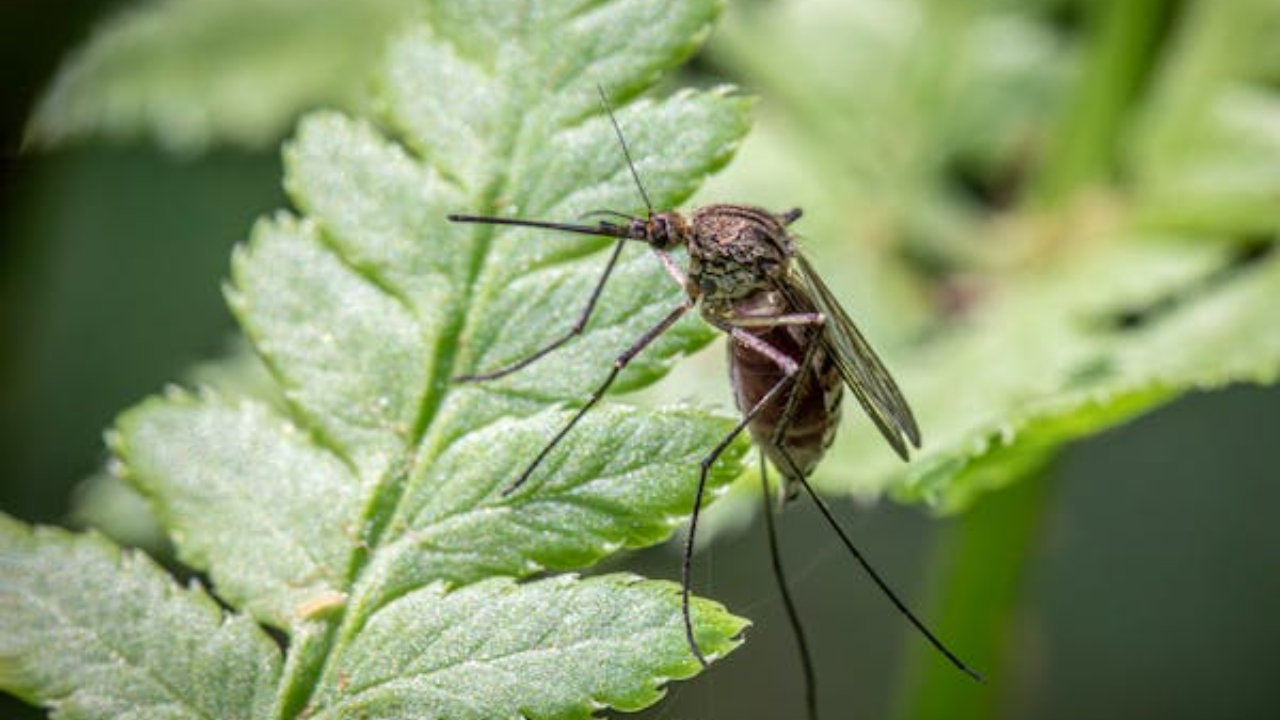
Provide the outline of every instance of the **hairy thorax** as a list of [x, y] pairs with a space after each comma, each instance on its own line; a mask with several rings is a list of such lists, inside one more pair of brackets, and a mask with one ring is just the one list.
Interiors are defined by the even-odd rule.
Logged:
[[748, 206], [720, 204], [701, 208], [693, 215], [688, 243], [690, 280], [696, 285], [706, 307], [713, 315], [724, 311], [742, 299], [767, 291], [774, 286], [773, 279], [787, 272], [787, 264], [794, 253], [793, 244], [778, 217], [762, 209]]

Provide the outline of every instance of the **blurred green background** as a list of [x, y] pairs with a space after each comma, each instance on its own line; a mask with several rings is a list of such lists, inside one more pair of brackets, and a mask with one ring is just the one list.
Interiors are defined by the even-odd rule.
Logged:
[[[1280, 427], [1280, 390], [1239, 387], [1209, 394], [1193, 394], [1136, 421], [1071, 446], [1035, 479], [981, 497], [966, 514], [940, 519], [889, 503], [864, 508], [841, 500], [837, 508], [858, 541], [907, 598], [965, 655], [971, 631], [999, 637], [995, 666], [978, 663], [992, 682], [976, 687], [945, 666], [875, 592], [809, 507], [799, 502], [784, 514], [780, 528], [792, 578], [816, 654], [820, 698], [827, 717], [1176, 718], [1272, 718], [1270, 681], [1280, 673], [1280, 524], [1273, 519], [1280, 497], [1274, 440]], [[77, 482], [99, 470], [106, 458], [100, 434], [117, 412], [228, 349], [235, 332], [219, 293], [231, 250], [259, 214], [285, 205], [277, 150], [215, 146], [202, 152], [171, 153], [144, 139], [82, 142], [54, 150], [20, 151], [24, 123], [64, 55], [87, 37], [93, 22], [128, 4], [61, 1], [39, 5], [9, 2], [0, 7], [3, 88], [1, 205], [0, 334], [5, 340], [0, 366], [0, 509], [30, 522], [66, 522]], [[755, 621], [747, 646], [705, 676], [678, 687], [646, 717], [798, 717], [802, 710], [797, 662], [768, 569], [760, 524], [724, 531], [698, 560], [698, 590]], [[689, 71], [697, 82], [728, 79], [752, 90], [770, 84], [719, 35]], [[1085, 34], [1094, 3], [1033, 2], [1066, 40]], [[675, 577], [678, 560], [668, 547], [639, 554], [631, 566], [646, 575]], [[1149, 41], [1158, 47], [1194, 3], [1163, 3]], [[7, 697], [0, 699], [0, 716], [41, 716]], [[765, 95], [761, 114], [785, 112], [786, 105]], [[778, 196], [771, 203], [788, 207], [799, 200]]]

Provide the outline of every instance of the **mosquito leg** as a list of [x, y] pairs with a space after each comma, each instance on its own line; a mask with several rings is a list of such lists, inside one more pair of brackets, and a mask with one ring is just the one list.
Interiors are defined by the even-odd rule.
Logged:
[[788, 402], [780, 416], [779, 421], [770, 439], [771, 446], [782, 447], [782, 442], [803, 397], [801, 390], [804, 386], [804, 382], [812, 370], [813, 361], [817, 354], [820, 344], [814, 334], [806, 335], [805, 352], [800, 367], [800, 376], [796, 379], [797, 390], [788, 396]]
[[[811, 720], [817, 720], [816, 674], [812, 664], [810, 652], [798, 611], [792, 598], [784, 575], [773, 513], [776, 511], [769, 499], [769, 485], [765, 474], [767, 466], [762, 453], [761, 460], [762, 489], [765, 520], [773, 573], [787, 614], [800, 658], [804, 682], [807, 717]], [[806, 350], [795, 380], [794, 388], [789, 397], [770, 440], [770, 445], [781, 455], [785, 465], [783, 491], [778, 504], [794, 497], [796, 477], [803, 483], [802, 474], [784, 446], [783, 441], [804, 396], [809, 373], [813, 372], [813, 362], [820, 345], [813, 333], [809, 333], [804, 344]]]
[[595, 286], [585, 307], [578, 319], [567, 332], [525, 358], [493, 371], [459, 376], [452, 379], [458, 382], [469, 382], [493, 380], [515, 372], [528, 366], [560, 347], [583, 331], [593, 312], [605, 285], [615, 267], [627, 239], [618, 239], [603, 272]]
[[[804, 400], [805, 382], [813, 371], [813, 358], [818, 356], [819, 339], [811, 334], [805, 337], [804, 357], [800, 361], [800, 371], [795, 380], [795, 391], [787, 396], [787, 404], [782, 410], [782, 415], [778, 416], [778, 427], [774, 428], [768, 444], [773, 447], [782, 448], [782, 438], [786, 438], [787, 430], [791, 428], [791, 420], [795, 418], [796, 410], [800, 410], [800, 401]], [[786, 491], [783, 501], [790, 500], [796, 496], [796, 489], [790, 471], [782, 471]], [[795, 470], [795, 462], [792, 462], [790, 470]]]
[[788, 226], [797, 220], [802, 216], [803, 212], [801, 208], [793, 208], [783, 213], [779, 217], [784, 226]]
[[668, 252], [654, 248], [654, 252], [657, 256], [667, 272], [680, 287], [688, 294], [691, 299], [696, 297], [696, 286], [692, 286], [689, 282], [686, 274], [675, 261]]
[[808, 645], [797, 608], [788, 588], [783, 569], [774, 517], [774, 508], [769, 498], [770, 491], [767, 472], [767, 462], [762, 452], [760, 458], [761, 494], [763, 502], [763, 510], [773, 573], [795, 638], [803, 672], [807, 713], [809, 720], [817, 720], [816, 687], [816, 679]]
[[682, 610], [687, 641], [692, 652], [704, 667], [710, 666], [694, 638], [690, 607], [690, 596], [692, 556], [705, 488], [710, 469], [724, 451], [767, 405], [793, 384], [799, 366], [783, 353], [759, 338], [743, 330], [729, 327], [731, 339], [755, 350], [771, 360], [783, 371], [784, 375], [742, 418], [734, 427], [700, 462], [700, 470], [688, 535], [685, 544], [682, 561]]
[[513, 484], [503, 491], [503, 495], [509, 495], [525, 483], [539, 465], [581, 419], [603, 396], [619, 374], [635, 356], [670, 327], [692, 307], [692, 302], [687, 301], [673, 310], [658, 323], [645, 332], [640, 338], [615, 359], [610, 373], [591, 395], [587, 401], [560, 430], [525, 469]]
[[826, 323], [826, 317], [822, 313], [815, 312], [811, 313], [798, 313], [774, 316], [731, 316], [724, 319], [725, 323], [734, 327], [747, 328], [770, 328], [782, 326], [820, 326]]
[[979, 682], [983, 682], [982, 676], [966, 664], [937, 638], [928, 628], [903, 602], [857, 548], [836, 519], [824, 500], [818, 495], [804, 476], [798, 472], [797, 465], [784, 447], [778, 447], [779, 454], [790, 467], [796, 478], [813, 501], [828, 524], [837, 534], [846, 548], [854, 557], [861, 567], [901, 614], [928, 640], [931, 645], [943, 655], [958, 669]]

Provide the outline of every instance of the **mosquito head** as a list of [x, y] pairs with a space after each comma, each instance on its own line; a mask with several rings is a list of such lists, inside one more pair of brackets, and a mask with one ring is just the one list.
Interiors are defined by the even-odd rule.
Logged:
[[652, 214], [644, 223], [645, 227], [645, 238], [650, 245], [659, 250], [669, 250], [686, 243], [689, 231], [688, 222], [678, 213], [671, 210]]

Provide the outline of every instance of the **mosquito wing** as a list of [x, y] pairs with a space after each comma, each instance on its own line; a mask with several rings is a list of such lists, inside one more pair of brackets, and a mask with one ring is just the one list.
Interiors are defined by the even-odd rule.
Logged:
[[[910, 407], [889, 372], [806, 258], [798, 252], [794, 257], [793, 267], [798, 269], [798, 282], [812, 298], [810, 302], [827, 318], [821, 338], [825, 350], [833, 357], [841, 375], [866, 412], [898, 455], [905, 460], [910, 456], [907, 442], [918, 449], [921, 443], [920, 432]], [[793, 295], [798, 288], [782, 288], [784, 294]]]

